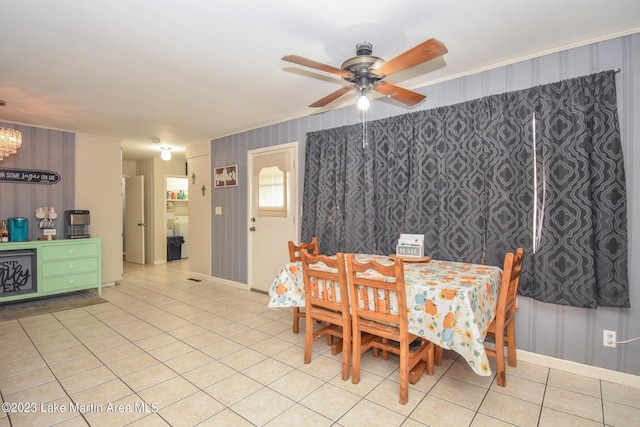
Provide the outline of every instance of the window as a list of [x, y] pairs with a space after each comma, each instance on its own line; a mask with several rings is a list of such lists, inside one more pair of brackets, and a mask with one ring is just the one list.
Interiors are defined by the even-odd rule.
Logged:
[[287, 217], [287, 199], [286, 172], [282, 171], [276, 166], [262, 168], [258, 177], [258, 216]]

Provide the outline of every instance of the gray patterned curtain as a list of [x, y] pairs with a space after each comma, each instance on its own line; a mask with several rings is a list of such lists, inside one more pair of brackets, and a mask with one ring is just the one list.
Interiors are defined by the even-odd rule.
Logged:
[[614, 72], [598, 74], [372, 122], [368, 123], [367, 148], [362, 145], [362, 125], [356, 125], [309, 133], [307, 137], [302, 226], [303, 240], [318, 236], [322, 252], [394, 253], [396, 240], [401, 232], [425, 235], [427, 253], [435, 259], [467, 261], [501, 266], [506, 252], [521, 246], [525, 248], [525, 266], [519, 293], [545, 302], [582, 307], [612, 306], [628, 307], [626, 192], [621, 145], [617, 116]]

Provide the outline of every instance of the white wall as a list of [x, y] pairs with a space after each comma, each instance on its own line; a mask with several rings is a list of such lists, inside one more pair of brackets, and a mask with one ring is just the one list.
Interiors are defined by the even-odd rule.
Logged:
[[[190, 239], [189, 248], [189, 271], [195, 275], [211, 276], [211, 224], [212, 220], [211, 203], [212, 186], [211, 169], [211, 145], [208, 141], [200, 144], [193, 144], [187, 147], [188, 176], [189, 186], [189, 235]], [[203, 185], [205, 188], [204, 195], [202, 189]]]
[[77, 133], [75, 143], [75, 203], [76, 209], [87, 209], [91, 212], [90, 236], [102, 239], [102, 282], [107, 283], [121, 280], [123, 276], [122, 249], [122, 230], [121, 177], [122, 173], [121, 146], [121, 140], [117, 139]]

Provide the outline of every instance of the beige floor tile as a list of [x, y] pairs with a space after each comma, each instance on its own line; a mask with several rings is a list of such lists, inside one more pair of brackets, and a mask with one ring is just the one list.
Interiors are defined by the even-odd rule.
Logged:
[[204, 389], [237, 373], [235, 369], [229, 367], [217, 361], [212, 361], [212, 362], [189, 371], [182, 375], [183, 377], [198, 387]]
[[87, 407], [87, 411], [81, 411], [89, 422], [91, 426], [95, 426], [116, 427], [128, 425], [147, 416], [154, 411], [138, 396], [133, 394], [123, 398], [103, 405], [97, 406], [96, 405]]
[[640, 388], [637, 388], [604, 381], [601, 382], [602, 390], [602, 395], [603, 399], [625, 405], [640, 408]]
[[223, 338], [219, 335], [209, 331], [206, 331], [201, 333], [182, 339], [183, 342], [197, 349], [200, 349], [223, 340]]
[[24, 360], [24, 359], [36, 357], [40, 357], [40, 354], [35, 347], [31, 344], [32, 345], [12, 349], [2, 352], [2, 359], [3, 363], [8, 364], [13, 364], [18, 361]]
[[162, 333], [162, 331], [154, 326], [148, 324], [144, 324], [143, 326], [133, 329], [128, 328], [120, 332], [120, 334], [131, 341], [135, 341], [151, 337]]
[[304, 363], [304, 348], [297, 345], [293, 345], [280, 352], [273, 355], [272, 358], [295, 368], [301, 367]]
[[549, 368], [522, 361], [517, 361], [517, 367], [512, 367], [506, 364], [506, 374], [508, 379], [511, 375], [537, 382], [541, 383], [546, 384], [549, 374], [550, 369]]
[[159, 410], [162, 410], [168, 406], [178, 401], [199, 391], [199, 389], [181, 377], [175, 377], [153, 386], [138, 393], [148, 404], [153, 405], [157, 403]]
[[160, 415], [156, 413], [148, 415], [128, 425], [127, 427], [169, 427], [168, 423], [162, 419]]
[[399, 426], [405, 421], [405, 416], [386, 408], [382, 405], [366, 400], [361, 400], [342, 417], [338, 420], [338, 424], [345, 426], [350, 426], [361, 425], [373, 427], [386, 427]]
[[121, 346], [131, 343], [127, 339], [119, 335], [113, 335], [103, 338], [99, 339], [95, 339], [83, 340], [84, 345], [88, 347], [93, 352], [97, 353], [103, 350]]
[[408, 402], [405, 404], [399, 404], [399, 383], [388, 379], [378, 384], [370, 393], [366, 395], [366, 399], [399, 413], [408, 416], [421, 401], [427, 393], [412, 389], [409, 390]]
[[179, 341], [160, 347], [148, 351], [148, 353], [157, 359], [164, 362], [168, 360], [193, 351], [193, 348], [188, 345]]
[[51, 370], [58, 379], [67, 377], [89, 370], [102, 366], [104, 364], [92, 354], [83, 356], [49, 366]]
[[91, 355], [91, 352], [82, 344], [75, 345], [77, 346], [70, 347], [57, 351], [45, 354], [42, 356], [47, 363], [47, 364], [52, 365], [69, 361], [82, 357], [86, 356]]
[[429, 394], [436, 397], [467, 408], [476, 411], [479, 407], [487, 393], [487, 389], [453, 378], [445, 377], [438, 381]]
[[[552, 409], [553, 408], [543, 407], [541, 412], [540, 419], [538, 426], [541, 427], [556, 427], [560, 426], [565, 427], [602, 427], [602, 423], [597, 422], [581, 417]], [[612, 426], [616, 424], [606, 424]]]
[[272, 356], [292, 346], [292, 344], [275, 337], [269, 337], [250, 346], [250, 348], [256, 351], [268, 356]]
[[[309, 364], [303, 364], [298, 369], [306, 373], [325, 381], [328, 381], [338, 375], [341, 377], [342, 373], [342, 365], [340, 361], [321, 355], [313, 355]], [[365, 373], [361, 373], [361, 378], [367, 374]]]
[[468, 426], [472, 420], [475, 412], [463, 407], [438, 398], [434, 396], [427, 395], [417, 406], [410, 416], [410, 419], [414, 420], [432, 427], [449, 427]]
[[154, 349], [170, 344], [178, 342], [179, 340], [165, 332], [154, 336], [139, 340], [135, 341], [135, 344], [147, 352]]
[[175, 372], [163, 364], [159, 363], [154, 365], [122, 377], [122, 380], [137, 392], [144, 390], [157, 385], [177, 376]]
[[513, 424], [505, 422], [501, 420], [496, 419], [480, 413], [476, 413], [470, 426], [471, 427], [513, 427]]
[[495, 392], [504, 394], [524, 400], [538, 405], [542, 405], [546, 386], [543, 384], [518, 377], [515, 376], [507, 377], [505, 388], [500, 386], [494, 381], [490, 389]]
[[52, 426], [73, 418], [77, 417], [78, 414], [70, 411], [69, 409], [71, 402], [68, 397], [65, 396], [64, 398], [41, 405], [38, 402], [38, 409], [34, 412], [25, 412], [13, 414], [10, 414], [11, 421], [13, 426]]
[[21, 373], [17, 375], [1, 378], [0, 379], [0, 389], [4, 395], [12, 394], [24, 390], [43, 384], [48, 383], [56, 379], [51, 371], [48, 367], [43, 367], [45, 368], [36, 369]]
[[248, 348], [244, 348], [244, 349], [228, 355], [220, 359], [221, 362], [239, 371], [243, 370], [252, 366], [268, 358], [264, 355]]
[[200, 334], [207, 331], [206, 329], [200, 326], [195, 324], [189, 323], [190, 324], [174, 329], [170, 330], [168, 333], [176, 338], [184, 341], [184, 339], [192, 336]]
[[266, 424], [265, 427], [295, 426], [316, 427], [328, 427], [334, 425], [333, 421], [299, 404], [296, 404], [291, 407], [277, 416]]
[[609, 401], [604, 401], [604, 421], [607, 426], [617, 426], [622, 427], [627, 426], [638, 425], [640, 418], [640, 408], [636, 406], [629, 406]]
[[525, 426], [536, 426], [541, 408], [540, 406], [532, 403], [499, 393], [494, 392], [490, 390], [484, 400], [480, 407], [479, 412], [488, 416], [518, 425]]
[[55, 427], [85, 427], [89, 426], [89, 425], [82, 416], [83, 415], [78, 415], [74, 417], [55, 425]]
[[255, 427], [255, 425], [250, 422], [233, 411], [229, 409], [226, 409], [211, 417], [197, 426], [200, 427]]
[[287, 374], [291, 372], [293, 368], [274, 359], [266, 359], [248, 368], [243, 371], [244, 374], [265, 385], [269, 384]]
[[63, 386], [67, 393], [72, 394], [91, 388], [103, 383], [116, 379], [116, 377], [108, 368], [103, 366], [79, 373], [73, 375], [59, 380], [62, 386]]
[[121, 359], [111, 363], [108, 366], [117, 376], [122, 377], [132, 373], [149, 367], [158, 364], [158, 360], [146, 353], [139, 353], [127, 358]]
[[317, 378], [297, 370], [293, 370], [280, 378], [269, 385], [270, 388], [287, 397], [295, 401], [299, 401], [322, 386], [324, 382]]
[[3, 397], [5, 402], [32, 402], [37, 404], [50, 402], [65, 398], [67, 395], [61, 385], [57, 381], [53, 381], [10, 394], [4, 394]]
[[253, 394], [231, 406], [231, 409], [251, 422], [256, 425], [263, 425], [291, 407], [295, 403], [286, 397], [268, 388], [262, 388]]
[[206, 388], [205, 391], [210, 395], [228, 407], [243, 399], [249, 395], [263, 388], [261, 384], [254, 380], [242, 374], [235, 374]]
[[483, 388], [488, 389], [491, 385], [495, 376], [496, 375], [486, 376], [481, 376], [475, 373], [463, 358], [457, 358], [451, 365], [444, 375], [446, 377], [450, 377], [470, 383]]
[[225, 409], [224, 405], [205, 393], [200, 391], [181, 400], [159, 411], [159, 414], [174, 427], [184, 426], [187, 427], [195, 426]]
[[190, 371], [213, 361], [211, 357], [197, 350], [194, 350], [190, 352], [164, 362], [169, 367], [180, 374], [184, 374]]
[[598, 422], [603, 422], [602, 400], [582, 394], [554, 387], [547, 386], [543, 406], [589, 419]]
[[336, 421], [349, 411], [360, 399], [360, 397], [330, 384], [325, 384], [300, 401], [301, 404], [317, 412], [326, 417]]
[[552, 386], [598, 398], [602, 397], [601, 396], [600, 380], [554, 369], [550, 369], [547, 385]]
[[17, 375], [21, 373], [44, 368], [47, 366], [44, 360], [39, 356], [28, 357], [19, 361], [20, 362], [14, 361], [0, 364], [0, 378], [4, 378], [13, 376]]
[[120, 360], [128, 358], [140, 354], [144, 351], [132, 343], [128, 343], [123, 345], [101, 350], [93, 353], [105, 364], [110, 364]]
[[118, 401], [134, 393], [130, 389], [121, 379], [115, 379], [100, 384], [96, 386], [71, 394], [71, 398], [75, 403], [89, 407], [93, 405], [107, 405], [108, 403]]

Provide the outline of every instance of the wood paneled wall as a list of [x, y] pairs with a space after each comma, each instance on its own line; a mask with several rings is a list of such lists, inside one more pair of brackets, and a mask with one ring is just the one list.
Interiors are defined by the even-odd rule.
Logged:
[[[626, 309], [606, 308], [591, 309], [575, 308], [543, 303], [521, 297], [517, 320], [518, 348], [539, 354], [632, 374], [640, 375], [640, 341], [619, 345], [614, 349], [602, 346], [602, 329], [616, 330], [619, 341], [640, 336], [640, 263], [635, 262], [640, 245], [640, 174], [634, 166], [640, 167], [640, 142], [640, 34], [634, 34], [535, 58], [443, 82], [419, 89], [428, 98], [417, 108], [428, 109], [612, 69], [621, 69], [616, 78], [620, 122], [627, 177], [629, 236], [629, 275], [631, 290], [631, 307]], [[306, 132], [358, 123], [359, 119], [355, 106], [344, 108], [281, 123], [212, 141], [212, 167], [234, 164], [239, 165], [240, 183], [238, 187], [212, 190], [212, 207], [221, 206], [224, 214], [212, 217], [212, 276], [247, 284], [248, 201], [247, 172], [247, 150], [296, 141], [300, 141], [299, 164], [303, 166]], [[408, 113], [408, 109], [383, 99], [373, 102], [368, 119], [373, 120]], [[304, 167], [299, 167], [300, 201], [302, 197]]]

